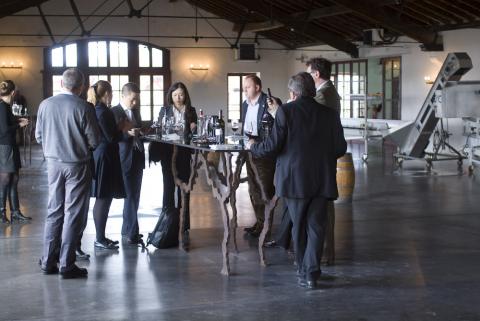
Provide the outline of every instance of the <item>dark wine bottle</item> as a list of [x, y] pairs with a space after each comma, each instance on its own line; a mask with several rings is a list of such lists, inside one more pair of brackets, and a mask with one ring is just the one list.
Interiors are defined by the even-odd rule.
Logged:
[[272, 115], [267, 111], [265, 111], [262, 117], [261, 123], [263, 132], [261, 136], [262, 139], [264, 140], [269, 137], [273, 127], [274, 121], [274, 119]]
[[216, 140], [218, 144], [223, 144], [225, 141], [225, 123], [223, 119], [223, 112], [221, 109], [219, 112], [219, 116], [216, 122], [215, 127], [215, 134]]

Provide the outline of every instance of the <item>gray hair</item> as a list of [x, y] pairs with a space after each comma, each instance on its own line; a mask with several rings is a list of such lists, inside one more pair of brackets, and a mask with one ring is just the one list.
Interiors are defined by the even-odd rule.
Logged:
[[314, 97], [316, 94], [316, 90], [314, 81], [310, 74], [306, 72], [301, 72], [291, 77], [288, 83], [288, 87], [289, 91], [293, 92], [297, 97]]
[[66, 70], [65, 70], [62, 76], [63, 87], [69, 90], [71, 90], [78, 89], [82, 87], [84, 83], [84, 76], [82, 72], [79, 69], [75, 68], [70, 68]]

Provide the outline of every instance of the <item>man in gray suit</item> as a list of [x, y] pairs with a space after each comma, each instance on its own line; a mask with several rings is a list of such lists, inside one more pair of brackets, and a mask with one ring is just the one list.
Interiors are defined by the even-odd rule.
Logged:
[[313, 58], [306, 63], [307, 67], [307, 71], [312, 77], [314, 81], [316, 89], [316, 96], [313, 98], [320, 104], [326, 106], [333, 109], [339, 114], [341, 106], [340, 104], [341, 98], [330, 79], [331, 71], [331, 63], [329, 60], [322, 58]]
[[[63, 278], [73, 278], [86, 277], [88, 272], [85, 268], [80, 268], [75, 264], [76, 256], [75, 252], [80, 233], [84, 227], [85, 217], [88, 213], [88, 208], [92, 175], [90, 163], [92, 150], [100, 143], [100, 133], [92, 107], [79, 97], [84, 87], [84, 76], [77, 68], [71, 68], [64, 72], [62, 78], [62, 93], [46, 99], [40, 104], [37, 117], [36, 132], [36, 139], [42, 146], [44, 155], [47, 161], [47, 169], [49, 190], [47, 216], [45, 224], [44, 245], [41, 267], [44, 274], [57, 274], [59, 271]], [[60, 269], [56, 266], [59, 259]]]

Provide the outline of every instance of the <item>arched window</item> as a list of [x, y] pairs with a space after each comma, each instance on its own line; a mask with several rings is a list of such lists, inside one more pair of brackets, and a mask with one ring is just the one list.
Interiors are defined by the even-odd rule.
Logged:
[[112, 105], [118, 105], [120, 98], [120, 92], [123, 85], [128, 82], [136, 82], [141, 88], [140, 106], [142, 121], [149, 122], [156, 118], [161, 107], [164, 103], [164, 95], [171, 83], [170, 60], [169, 50], [146, 43], [131, 40], [111, 39], [91, 39], [82, 40], [48, 48], [44, 52], [44, 94], [45, 98], [61, 92], [61, 76], [65, 69], [72, 67], [78, 67], [85, 75], [88, 86], [99, 80], [107, 80], [112, 84], [113, 92]]

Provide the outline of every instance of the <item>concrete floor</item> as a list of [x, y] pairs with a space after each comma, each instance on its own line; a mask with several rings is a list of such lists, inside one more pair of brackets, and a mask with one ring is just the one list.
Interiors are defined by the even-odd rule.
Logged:
[[[177, 249], [143, 251], [139, 248], [122, 246], [117, 253], [93, 250], [94, 226], [91, 216], [83, 240], [84, 250], [92, 254], [91, 262], [78, 264], [89, 269], [89, 278], [84, 280], [63, 280], [57, 276], [43, 276], [37, 264], [41, 247], [47, 195], [46, 174], [38, 150], [34, 150], [33, 164], [23, 169], [20, 183], [22, 211], [35, 219], [29, 224], [0, 225], [0, 320], [298, 320], [480, 320], [480, 249], [479, 182], [477, 178], [456, 174], [456, 163], [445, 163], [432, 175], [424, 175], [422, 162], [408, 162], [402, 172], [394, 170], [389, 152], [381, 153], [377, 149], [366, 167], [356, 160], [356, 188], [352, 205], [336, 205], [336, 241], [337, 261], [335, 266], [326, 266], [319, 290], [307, 291], [297, 286], [291, 257], [281, 249], [267, 249], [267, 256], [271, 265], [266, 268], [259, 267], [255, 240], [247, 239], [239, 232], [239, 253], [231, 256], [232, 277], [220, 276], [222, 226], [219, 208], [203, 178], [197, 185], [191, 199], [192, 214], [191, 249], [188, 253]], [[158, 165], [145, 170], [140, 213], [140, 228], [144, 235], [152, 230], [161, 207], [161, 170]], [[113, 239], [120, 239], [122, 200], [113, 203], [106, 233]], [[247, 187], [245, 183], [239, 190], [240, 226], [248, 226], [254, 221], [248, 198]], [[362, 146], [352, 145], [354, 156], [358, 157]]]

